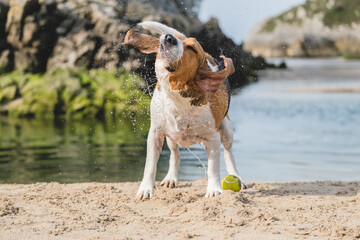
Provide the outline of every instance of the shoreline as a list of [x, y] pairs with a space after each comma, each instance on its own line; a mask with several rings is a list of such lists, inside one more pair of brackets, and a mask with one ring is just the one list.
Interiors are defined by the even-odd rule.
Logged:
[[136, 201], [134, 197], [140, 182], [110, 183], [77, 183], [73, 184], [41, 183], [24, 185], [18, 184], [0, 184], [0, 227], [2, 234], [1, 239], [148, 239], [164, 239], [162, 238], [181, 239], [193, 238], [198, 239], [237, 239], [242, 238], [253, 239], [360, 239], [360, 182], [325, 181], [311, 182], [249, 182], [249, 189], [237, 193], [225, 190], [219, 197], [208, 199], [204, 198], [207, 181], [203, 179], [193, 182], [180, 182], [177, 189], [167, 189], [159, 186], [158, 181], [154, 198], [144, 201]]

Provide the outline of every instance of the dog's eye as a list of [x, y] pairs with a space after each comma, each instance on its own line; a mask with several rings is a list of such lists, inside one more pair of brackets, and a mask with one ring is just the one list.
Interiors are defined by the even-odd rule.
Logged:
[[194, 52], [196, 55], [198, 53], [193, 47], [189, 46], [187, 46], [187, 48]]

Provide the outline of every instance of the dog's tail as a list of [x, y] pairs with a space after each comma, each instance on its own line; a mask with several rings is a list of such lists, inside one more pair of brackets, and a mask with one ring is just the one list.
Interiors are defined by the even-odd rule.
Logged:
[[144, 22], [137, 24], [139, 25], [145, 29], [155, 32], [161, 35], [171, 34], [174, 35], [176, 34], [177, 35], [183, 36], [185, 39], [185, 35], [175, 29], [165, 25], [158, 22], [152, 21], [144, 21]]

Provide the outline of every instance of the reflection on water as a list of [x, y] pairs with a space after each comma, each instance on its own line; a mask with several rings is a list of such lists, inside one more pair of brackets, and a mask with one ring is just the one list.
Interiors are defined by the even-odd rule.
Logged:
[[[146, 137], [149, 124], [147, 119], [128, 120], [130, 119], [101, 121], [97, 120], [87, 121], [53, 121], [18, 119], [9, 119], [2, 117], [0, 121], [0, 183], [25, 183], [58, 181], [66, 183], [95, 181], [101, 182], [136, 181], [141, 180], [145, 163], [146, 149]], [[189, 180], [196, 179], [204, 176], [203, 170], [199, 168], [200, 163], [188, 153], [184, 153], [182, 160], [182, 167], [179, 173]], [[166, 147], [160, 157], [157, 179], [163, 178], [166, 174], [170, 152]], [[195, 154], [203, 154], [194, 149]]]
[[[235, 132], [234, 153], [238, 167], [244, 179], [254, 181], [329, 180], [360, 180], [360, 93], [347, 90], [352, 89], [360, 89], [360, 61], [347, 62], [342, 60], [288, 60], [289, 69], [284, 71], [268, 70], [261, 73], [261, 81], [247, 87], [232, 97], [230, 113]], [[149, 124], [146, 119], [129, 120], [85, 121], [47, 121], [0, 118], [0, 183], [28, 183], [40, 181], [76, 182], [95, 181], [103, 182], [136, 181], [141, 180], [145, 162], [147, 129]], [[205, 177], [201, 163], [185, 149], [181, 149], [181, 162], [179, 176], [179, 180], [194, 180]], [[158, 164], [157, 180], [161, 180], [166, 175], [170, 151], [165, 147]], [[203, 146], [197, 145], [190, 149], [206, 164], [206, 153]], [[222, 177], [227, 175], [222, 161], [221, 170]]]
[[77, 121], [49, 121], [14, 119], [1, 119], [0, 124], [1, 137], [0, 135], [0, 182], [23, 183], [42, 181], [76, 182], [91, 181], [117, 181], [125, 180], [134, 181], [139, 180], [139, 172], [143, 165], [145, 157], [145, 134], [146, 130], [138, 129], [134, 132], [134, 126], [130, 120], [104, 122], [96, 121], [81, 122]]
[[360, 92], [350, 92], [349, 89], [360, 89], [360, 61], [347, 62], [343, 60], [298, 60], [288, 60], [289, 69], [284, 71], [269, 70], [261, 73], [261, 81], [246, 88], [233, 99], [230, 113], [233, 120], [236, 134], [234, 148], [236, 157], [245, 179], [273, 181], [306, 180], [360, 180]]

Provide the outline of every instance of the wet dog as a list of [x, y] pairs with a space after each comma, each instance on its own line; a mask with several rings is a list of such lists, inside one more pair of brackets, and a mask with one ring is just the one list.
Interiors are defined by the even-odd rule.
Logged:
[[205, 144], [208, 157], [208, 183], [205, 197], [213, 197], [221, 194], [222, 190], [220, 183], [220, 163], [221, 141], [224, 147], [224, 158], [228, 174], [240, 177], [236, 169], [232, 152], [233, 134], [231, 122], [227, 113], [230, 101], [230, 95], [227, 77], [234, 73], [234, 67], [231, 59], [221, 56], [221, 61], [216, 60], [210, 55], [204, 51], [202, 47], [196, 39], [187, 37], [179, 31], [157, 22], [147, 21], [140, 24], [143, 28], [160, 34], [159, 38], [146, 34], [134, 29], [128, 30], [123, 43], [135, 47], [145, 54], [157, 53], [155, 68], [157, 79], [157, 85], [152, 98], [150, 110], [151, 114], [151, 125], [148, 136], [146, 161], [143, 179], [136, 196], [139, 199], [151, 198], [154, 193], [157, 164], [165, 137], [168, 146], [171, 151], [168, 173], [160, 185], [167, 187], [177, 187], [178, 171], [180, 160], [179, 146], [187, 147], [201, 142]]

